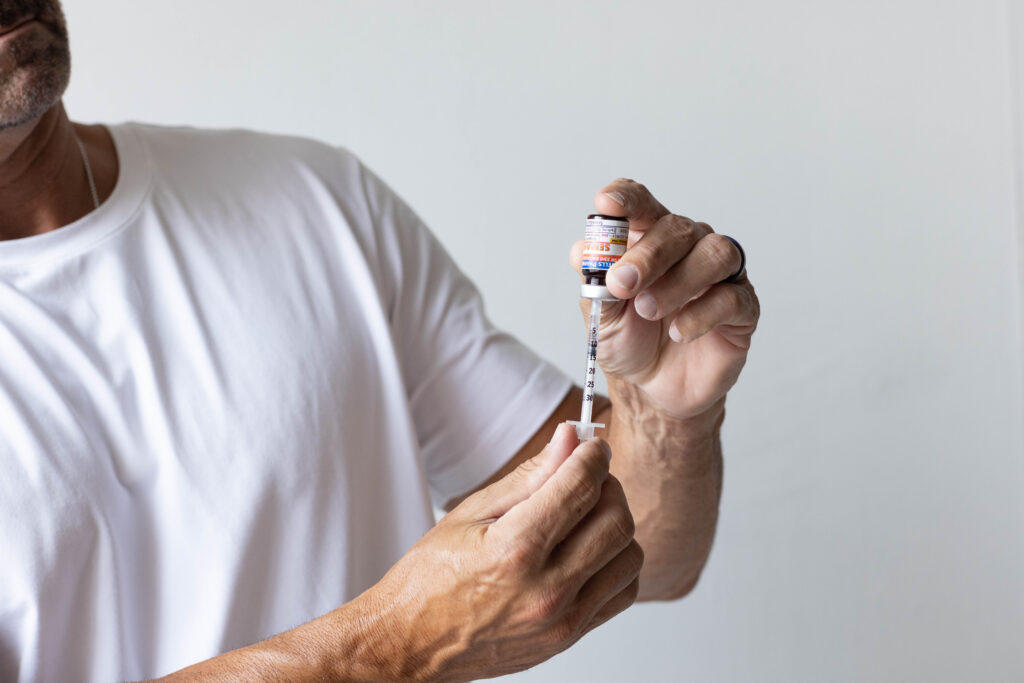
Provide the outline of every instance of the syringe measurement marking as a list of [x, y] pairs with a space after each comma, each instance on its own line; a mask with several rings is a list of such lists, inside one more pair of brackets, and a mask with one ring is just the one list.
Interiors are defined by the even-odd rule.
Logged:
[[591, 308], [590, 324], [587, 354], [587, 366], [581, 417], [581, 422], [586, 423], [591, 422], [594, 397], [596, 370], [597, 349], [602, 307], [602, 301], [594, 298]]

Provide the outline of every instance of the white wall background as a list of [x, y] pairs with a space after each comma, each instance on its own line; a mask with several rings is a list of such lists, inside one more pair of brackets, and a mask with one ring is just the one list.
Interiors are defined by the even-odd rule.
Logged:
[[[679, 604], [639, 606], [560, 657], [518, 677], [519, 681], [1024, 681], [1024, 443], [1021, 238], [1015, 231], [1014, 123], [1024, 114], [1024, 95], [1014, 109], [1013, 55], [1024, 87], [1024, 11], [1011, 0], [936, 0], [631, 2], [620, 0], [542, 2], [242, 0], [153, 2], [127, 0], [65, 0], [76, 62], [67, 108], [78, 121], [126, 120], [246, 127], [314, 136], [355, 150], [415, 206], [483, 289], [494, 318], [574, 375], [580, 374], [583, 336], [567, 254], [598, 187], [620, 174], [642, 179], [672, 209], [709, 222], [744, 242], [764, 314], [747, 369], [728, 404], [726, 481], [720, 528], [712, 559], [697, 592]], [[531, 264], [513, 279], [494, 275], [505, 257]]]

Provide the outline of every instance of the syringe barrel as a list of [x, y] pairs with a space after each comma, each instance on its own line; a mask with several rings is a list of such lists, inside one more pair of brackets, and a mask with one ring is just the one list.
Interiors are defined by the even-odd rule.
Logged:
[[584, 283], [581, 288], [581, 297], [591, 299], [616, 300], [606, 288], [606, 278], [608, 270], [619, 260], [626, 250], [630, 222], [626, 218], [595, 214], [591, 214], [587, 219], [585, 232], [582, 268]]

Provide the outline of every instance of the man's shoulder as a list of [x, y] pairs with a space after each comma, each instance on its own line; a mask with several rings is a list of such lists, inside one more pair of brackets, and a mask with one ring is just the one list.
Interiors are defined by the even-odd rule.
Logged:
[[110, 126], [135, 133], [144, 144], [155, 166], [168, 171], [178, 170], [191, 174], [208, 170], [221, 175], [226, 172], [257, 173], [269, 171], [275, 173], [303, 168], [318, 174], [359, 173], [360, 165], [358, 159], [345, 148], [307, 137], [264, 132], [241, 128], [209, 128], [129, 122]]

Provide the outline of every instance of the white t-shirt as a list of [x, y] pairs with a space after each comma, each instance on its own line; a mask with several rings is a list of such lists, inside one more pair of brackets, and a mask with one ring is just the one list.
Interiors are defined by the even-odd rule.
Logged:
[[350, 154], [313, 141], [236, 131], [207, 131], [129, 124], [111, 127], [121, 165], [114, 194], [96, 211], [54, 232], [0, 243], [0, 680], [110, 681], [157, 676], [298, 625], [343, 604], [370, 586], [434, 523], [430, 500], [442, 502], [477, 486], [508, 460], [543, 423], [569, 389], [570, 380], [487, 323], [477, 292], [409, 208]]

